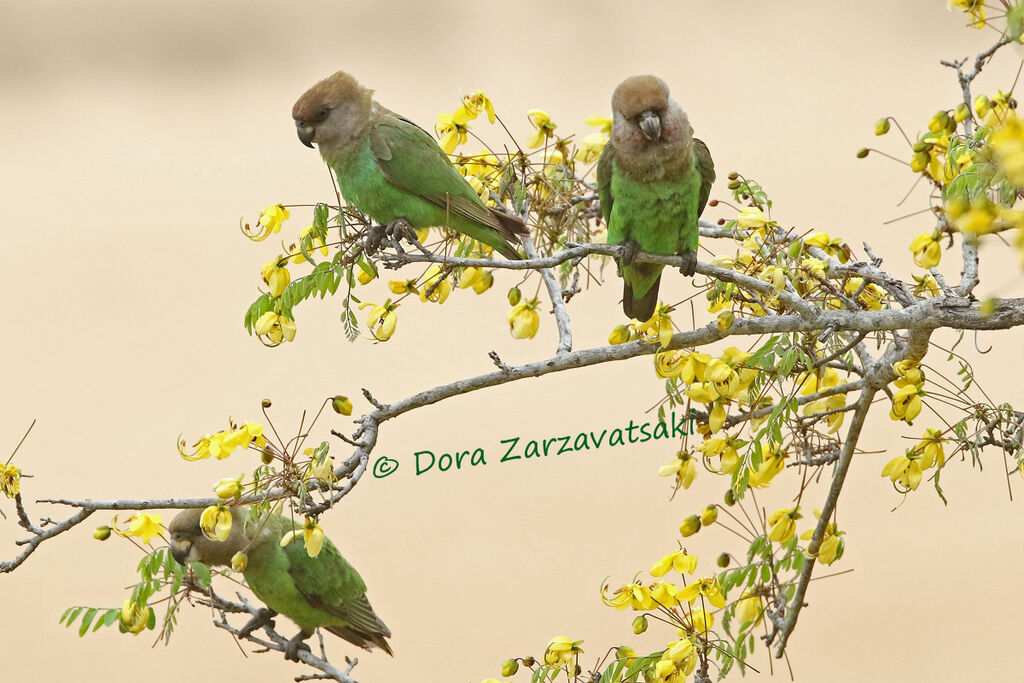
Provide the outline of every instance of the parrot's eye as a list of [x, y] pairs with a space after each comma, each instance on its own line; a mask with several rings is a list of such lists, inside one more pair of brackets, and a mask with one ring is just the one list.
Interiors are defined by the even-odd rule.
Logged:
[[319, 108], [310, 119], [313, 122], [320, 122], [324, 121], [327, 117], [330, 111], [328, 107], [324, 106]]

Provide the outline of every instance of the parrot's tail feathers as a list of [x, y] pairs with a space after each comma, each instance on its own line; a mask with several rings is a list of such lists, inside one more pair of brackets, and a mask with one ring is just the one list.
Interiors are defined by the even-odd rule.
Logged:
[[374, 646], [379, 648], [386, 652], [389, 656], [394, 656], [392, 648], [385, 638], [390, 635], [390, 631], [387, 631], [386, 635], [382, 633], [363, 633], [349, 626], [327, 626], [327, 630], [333, 634], [359, 647], [368, 650], [372, 650]]
[[642, 322], [648, 321], [652, 316], [657, 308], [660, 282], [660, 276], [654, 282], [644, 296], [640, 298], [635, 298], [630, 284], [624, 282], [623, 297], [623, 310], [627, 317], [634, 318]]
[[493, 209], [491, 211], [497, 221], [499, 233], [504, 237], [517, 244], [520, 237], [529, 236], [529, 230], [523, 221], [516, 216]]

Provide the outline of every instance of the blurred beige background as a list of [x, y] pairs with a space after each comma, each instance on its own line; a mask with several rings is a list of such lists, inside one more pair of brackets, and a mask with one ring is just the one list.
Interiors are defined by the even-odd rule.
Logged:
[[[40, 421], [14, 462], [35, 478], [22, 481], [26, 498], [205, 495], [215, 480], [253, 468], [245, 454], [220, 462], [185, 463], [175, 454], [175, 439], [221, 428], [228, 417], [256, 418], [261, 397], [270, 397], [279, 429], [289, 430], [325, 396], [369, 387], [386, 402], [438, 383], [491, 370], [490, 348], [512, 363], [545, 357], [554, 350], [554, 322], [545, 317], [536, 341], [513, 342], [505, 330], [504, 279], [484, 298], [459, 293], [429, 317], [419, 304], [404, 305], [397, 336], [387, 346], [344, 342], [333, 300], [302, 305], [296, 342], [270, 351], [247, 336], [240, 322], [275, 244], [251, 245], [237, 233], [238, 220], [273, 202], [312, 202], [333, 198], [322, 163], [296, 140], [289, 114], [293, 100], [315, 80], [343, 67], [377, 90], [377, 99], [428, 127], [466, 91], [483, 87], [518, 134], [526, 132], [525, 110], [544, 107], [564, 131], [585, 132], [583, 117], [606, 113], [611, 90], [625, 75], [651, 71], [664, 77], [713, 151], [721, 176], [738, 168], [766, 184], [780, 220], [870, 242], [894, 270], [907, 273], [911, 236], [931, 226], [920, 217], [884, 227], [882, 222], [925, 205], [921, 189], [899, 209], [910, 175], [882, 158], [854, 159], [881, 114], [894, 114], [913, 132], [937, 109], [957, 104], [956, 82], [937, 60], [974, 54], [996, 40], [994, 31], [973, 32], [939, 0], [843, 2], [789, 5], [747, 2], [324, 2], [249, 2], [4, 3], [0, 8], [0, 191], [7, 290], [0, 350], [6, 366], [0, 418], [0, 458], [5, 458], [33, 417]], [[641, 417], [661, 391], [646, 358], [478, 393], [405, 416], [385, 426], [377, 452], [399, 459], [403, 469], [387, 480], [366, 479], [323, 524], [367, 580], [372, 603], [394, 632], [395, 659], [358, 652], [360, 682], [464, 682], [495, 676], [505, 657], [539, 652], [554, 634], [583, 638], [587, 664], [621, 641], [656, 648], [675, 635], [653, 627], [645, 640], [631, 636], [630, 617], [600, 605], [601, 578], [624, 581], [676, 546], [678, 521], [722, 494], [707, 473], [672, 502], [656, 467], [674, 457], [673, 445], [651, 444], [413, 478], [413, 451], [484, 448], [495, 461], [504, 437], [538, 438], [610, 426]], [[854, 573], [815, 583], [789, 653], [796, 681], [1007, 680], [1024, 621], [1018, 596], [1024, 529], [1021, 505], [1009, 503], [997, 453], [981, 474], [958, 460], [942, 476], [950, 507], [924, 487], [904, 505], [878, 472], [929, 420], [901, 432], [881, 409], [863, 446], [891, 452], [857, 459], [839, 507], [848, 552], [835, 569]], [[110, 519], [97, 513], [92, 522], [45, 546], [15, 573], [0, 578], [0, 674], [6, 680], [286, 680], [305, 671], [275, 656], [244, 657], [202, 609], [187, 611], [169, 648], [107, 630], [83, 639], [56, 623], [65, 606], [121, 604], [139, 555], [125, 542], [96, 543], [90, 529]], [[992, 398], [1021, 403], [1021, 333], [982, 335], [978, 344], [997, 348], [976, 363]], [[601, 344], [618, 319], [618, 283], [572, 300], [577, 348]], [[1023, 294], [1016, 260], [987, 245], [981, 293]], [[721, 548], [737, 549], [728, 533], [716, 529], [690, 541], [708, 571]], [[1007, 53], [979, 83], [987, 93], [1011, 83], [1018, 64]], [[5, 560], [16, 553], [12, 505], [1, 500], [0, 547]], [[960, 260], [950, 252], [942, 269], [956, 281]], [[681, 298], [693, 289], [678, 276], [668, 290]], [[783, 504], [790, 490], [779, 486], [764, 504]], [[307, 224], [309, 216], [295, 210], [289, 235]], [[895, 133], [876, 143], [902, 154]], [[329, 642], [335, 660], [350, 650], [340, 641]], [[768, 676], [764, 653], [750, 661]]]

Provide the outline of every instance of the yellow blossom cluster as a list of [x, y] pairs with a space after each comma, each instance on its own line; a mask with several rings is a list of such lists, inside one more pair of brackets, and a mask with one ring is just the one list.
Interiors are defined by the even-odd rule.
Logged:
[[435, 130], [440, 140], [440, 145], [447, 154], [453, 154], [457, 147], [467, 142], [470, 128], [469, 122], [475, 120], [481, 112], [485, 112], [489, 122], [493, 124], [496, 119], [493, 104], [487, 95], [481, 91], [462, 96], [462, 105], [451, 114], [443, 113], [438, 115], [438, 122], [435, 126]]
[[[819, 367], [810, 372], [802, 373], [798, 381], [802, 396], [809, 396], [829, 390], [839, 386], [841, 381], [838, 371], [830, 367]], [[805, 415], [811, 415], [838, 411], [846, 406], [846, 393], [837, 393], [830, 396], [807, 403], [802, 410]], [[830, 433], [836, 433], [843, 424], [845, 413], [841, 412], [835, 412], [825, 417]]]
[[266, 439], [263, 435], [264, 428], [261, 423], [249, 422], [239, 427], [232, 426], [228, 429], [212, 434], [203, 435], [193, 446], [193, 452], [186, 452], [185, 447], [185, 441], [179, 438], [178, 449], [180, 454], [184, 459], [192, 461], [214, 457], [219, 460], [227, 458], [239, 447], [247, 447], [252, 446], [259, 450], [266, 445]]
[[6, 465], [0, 464], [0, 489], [6, 497], [13, 498], [20, 493], [20, 484], [21, 472], [19, 468], [13, 465], [8, 464]]
[[727, 406], [735, 401], [741, 404], [749, 404], [750, 398], [748, 389], [759, 371], [744, 366], [744, 362], [753, 355], [730, 346], [717, 358], [695, 351], [676, 350], [664, 351], [655, 354], [655, 373], [662, 378], [674, 378], [686, 385], [685, 395], [694, 401], [705, 404], [709, 413], [708, 422], [710, 433], [716, 433], [724, 426], [727, 415]]
[[940, 469], [945, 463], [944, 440], [941, 430], [930, 428], [925, 430], [922, 440], [915, 447], [908, 449], [905, 454], [889, 461], [882, 470], [882, 476], [890, 479], [897, 490], [903, 494], [917, 489], [923, 478], [924, 472], [933, 467]]
[[923, 405], [922, 399], [926, 394], [923, 388], [925, 380], [924, 373], [916, 360], [904, 360], [893, 364], [893, 368], [898, 378], [893, 384], [898, 390], [893, 393], [892, 406], [890, 413], [890, 418], [895, 421], [904, 421], [909, 425], [920, 413]]

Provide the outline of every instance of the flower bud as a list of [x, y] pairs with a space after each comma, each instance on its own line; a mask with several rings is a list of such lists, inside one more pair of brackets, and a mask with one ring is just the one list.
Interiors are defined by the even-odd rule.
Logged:
[[507, 296], [508, 302], [512, 307], [518, 304], [522, 297], [521, 290], [517, 287], [513, 287], [508, 290]]
[[990, 102], [988, 97], [984, 95], [980, 95], [974, 99], [974, 108], [979, 117], [983, 118], [990, 112]]
[[97, 527], [93, 533], [93, 538], [97, 540], [103, 541], [110, 537], [112, 531], [110, 526], [105, 525], [103, 526]]
[[244, 572], [247, 567], [248, 558], [246, 552], [239, 551], [234, 554], [231, 559], [231, 565], [233, 570], [237, 572]]
[[717, 318], [717, 326], [720, 331], [725, 331], [731, 328], [734, 322], [735, 316], [731, 311], [721, 311]]
[[727, 506], [732, 506], [736, 504], [736, 499], [734, 491], [730, 487], [726, 492], [724, 496], [724, 501]]
[[620, 325], [615, 327], [609, 336], [608, 340], [610, 345], [617, 345], [629, 341], [630, 337], [629, 329], [627, 325]]
[[332, 398], [332, 407], [335, 412], [342, 415], [349, 416], [352, 414], [353, 406], [351, 400], [344, 396], [339, 395]]
[[960, 123], [966, 120], [970, 116], [970, 111], [966, 104], [962, 103], [956, 107], [953, 118], [955, 122]]
[[914, 154], [910, 164], [911, 168], [914, 172], [922, 172], [927, 166], [930, 159], [928, 154], [924, 152], [920, 152]]
[[917, 141], [912, 146], [912, 151], [915, 153], [926, 152], [931, 148], [931, 144], [923, 141]]
[[701, 527], [701, 519], [696, 515], [691, 515], [684, 520], [680, 527], [680, 532], [682, 536], [687, 537], [697, 533]]
[[639, 615], [633, 620], [632, 626], [634, 634], [638, 635], [643, 633], [647, 630], [648, 626], [648, 621], [645, 615]]
[[503, 677], [510, 677], [516, 674], [519, 668], [518, 660], [514, 659], [508, 659], [502, 666], [501, 673]]
[[933, 116], [928, 125], [931, 132], [939, 132], [945, 129], [948, 123], [949, 119], [948, 113], [945, 111], [939, 111]]
[[729, 190], [734, 190], [738, 189], [741, 185], [740, 181], [736, 180], [733, 180], [729, 182], [727, 186]]
[[857, 151], [856, 156], [859, 159], [863, 159], [869, 155], [869, 149], [865, 148], [861, 148]]
[[727, 568], [731, 561], [731, 559], [728, 553], [722, 552], [716, 560], [716, 563], [719, 568]]
[[729, 180], [736, 180], [738, 177], [738, 173], [734, 171], [729, 173], [727, 177], [728, 177]]
[[261, 452], [261, 462], [266, 465], [270, 465], [274, 460], [275, 457], [273, 451], [268, 448], [264, 448]]
[[713, 504], [709, 504], [701, 511], [700, 518], [701, 525], [706, 526], [713, 524], [717, 518], [718, 510], [717, 506]]
[[218, 497], [223, 499], [238, 498], [242, 492], [242, 476], [236, 479], [230, 478], [224, 478], [219, 480], [213, 488], [214, 491]]
[[876, 136], [880, 136], [886, 134], [890, 129], [890, 120], [886, 117], [880, 119], [876, 122], [874, 131]]
[[528, 657], [522, 658], [522, 662], [524, 666], [528, 667], [532, 667], [535, 663], [535, 659], [531, 656], [526, 656]]

